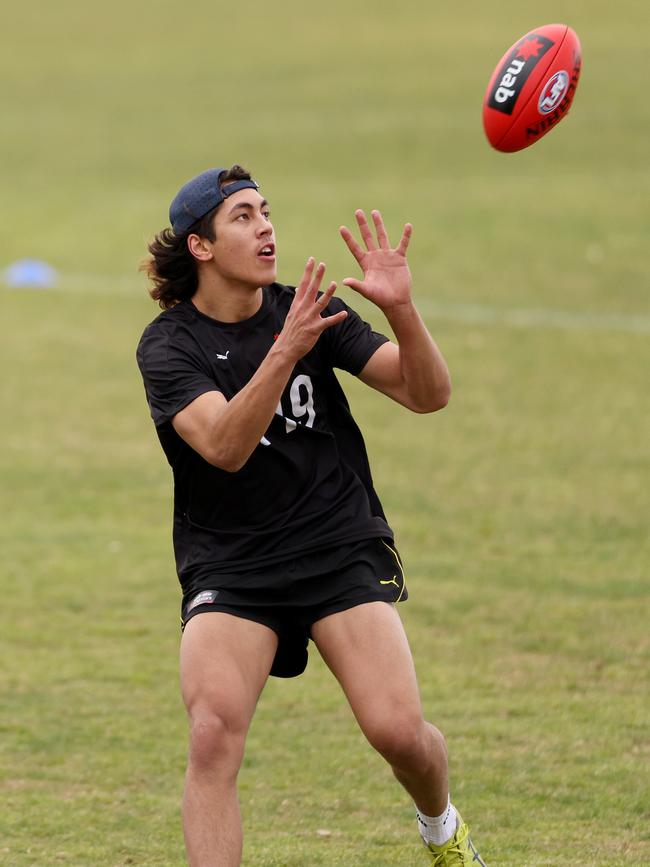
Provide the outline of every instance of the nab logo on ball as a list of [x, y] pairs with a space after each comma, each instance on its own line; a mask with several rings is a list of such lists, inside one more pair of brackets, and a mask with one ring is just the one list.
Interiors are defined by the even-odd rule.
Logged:
[[503, 55], [495, 67], [485, 92], [482, 106], [483, 124], [487, 139], [496, 150], [508, 153], [524, 149], [543, 137], [566, 116], [572, 104], [580, 76], [582, 63], [580, 43], [576, 33], [568, 25], [556, 23], [535, 28], [516, 41]]
[[514, 109], [520, 94], [531, 73], [539, 62], [555, 43], [553, 41], [539, 34], [534, 33], [527, 36], [516, 45], [496, 77], [496, 81], [488, 100], [488, 106], [504, 114], [511, 115]]
[[551, 77], [544, 87], [539, 99], [538, 108], [540, 114], [548, 114], [556, 109], [564, 98], [569, 88], [570, 78], [568, 72], [564, 70], [560, 70]]

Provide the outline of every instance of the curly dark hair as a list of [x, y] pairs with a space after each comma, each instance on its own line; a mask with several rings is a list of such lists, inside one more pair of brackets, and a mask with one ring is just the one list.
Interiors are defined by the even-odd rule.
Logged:
[[[169, 309], [182, 301], [190, 299], [195, 293], [198, 287], [198, 273], [196, 261], [188, 248], [187, 239], [190, 234], [196, 234], [213, 242], [216, 238], [213, 221], [218, 205], [190, 227], [185, 233], [176, 236], [171, 228], [166, 228], [159, 232], [148, 245], [150, 256], [142, 264], [140, 270], [144, 271], [153, 283], [149, 293], [162, 309]], [[218, 178], [221, 187], [230, 182], [241, 180], [251, 180], [251, 174], [240, 165], [235, 164]]]

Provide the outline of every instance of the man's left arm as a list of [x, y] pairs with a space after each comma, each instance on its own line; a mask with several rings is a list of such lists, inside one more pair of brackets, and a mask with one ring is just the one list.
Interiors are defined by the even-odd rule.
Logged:
[[346, 227], [341, 227], [341, 235], [363, 271], [363, 281], [348, 277], [342, 282], [373, 302], [383, 311], [394, 333], [397, 343], [386, 343], [376, 350], [359, 374], [360, 379], [413, 411], [421, 413], [434, 412], [448, 404], [451, 388], [449, 373], [444, 358], [421, 318], [412, 300], [412, 280], [406, 257], [406, 253], [412, 230], [410, 223], [405, 226], [399, 246], [391, 248], [381, 216], [377, 210], [371, 212], [377, 236], [376, 241], [362, 210], [355, 213], [365, 250]]

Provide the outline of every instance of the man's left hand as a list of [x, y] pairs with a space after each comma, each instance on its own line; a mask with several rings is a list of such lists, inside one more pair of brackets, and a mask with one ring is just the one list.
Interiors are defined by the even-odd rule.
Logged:
[[363, 271], [363, 280], [347, 278], [341, 282], [358, 292], [387, 313], [391, 309], [411, 302], [412, 280], [406, 257], [406, 253], [412, 232], [412, 225], [407, 223], [404, 228], [400, 242], [396, 248], [391, 247], [381, 215], [376, 209], [371, 214], [376, 232], [376, 241], [363, 210], [356, 210], [355, 215], [365, 249], [357, 241], [346, 226], [340, 227], [340, 233], [347, 246]]

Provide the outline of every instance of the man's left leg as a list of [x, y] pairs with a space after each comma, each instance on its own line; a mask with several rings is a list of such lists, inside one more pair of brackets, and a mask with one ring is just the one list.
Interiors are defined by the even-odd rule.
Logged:
[[449, 802], [447, 751], [443, 735], [436, 727], [424, 720], [412, 656], [400, 618], [394, 606], [385, 602], [369, 602], [326, 617], [312, 624], [311, 635], [323, 658], [341, 685], [359, 725], [369, 742], [390, 764], [394, 774], [412, 798], [417, 808], [421, 832], [434, 856], [434, 864], [447, 865], [475, 862], [483, 864], [470, 839], [468, 829]]
[[401, 621], [393, 605], [383, 602], [371, 602], [325, 617], [312, 625], [312, 637], [326, 663], [340, 683], [361, 728], [368, 741], [389, 763], [396, 777], [411, 796], [420, 812], [430, 816], [438, 816], [446, 809], [448, 797], [448, 775], [446, 746], [442, 733], [423, 719], [420, 697], [411, 653]]

